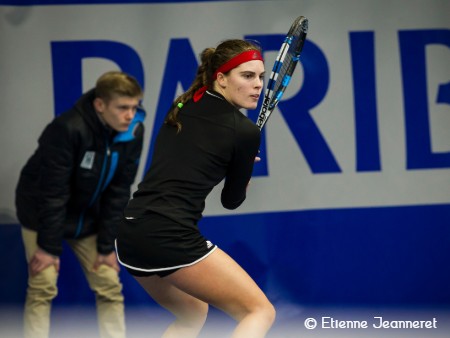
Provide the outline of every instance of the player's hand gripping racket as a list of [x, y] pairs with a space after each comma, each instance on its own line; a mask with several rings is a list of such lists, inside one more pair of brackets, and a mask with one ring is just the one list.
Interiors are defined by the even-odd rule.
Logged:
[[276, 59], [269, 79], [267, 85], [262, 106], [257, 119], [256, 123], [260, 130], [261, 130], [281, 98], [290, 81], [292, 75], [299, 60], [300, 56], [306, 37], [308, 29], [308, 19], [300, 15], [293, 23], [281, 47]]

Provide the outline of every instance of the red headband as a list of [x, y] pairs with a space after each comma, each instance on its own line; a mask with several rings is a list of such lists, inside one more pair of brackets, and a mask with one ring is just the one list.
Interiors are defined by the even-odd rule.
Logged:
[[[255, 60], [259, 60], [263, 61], [263, 58], [261, 54], [258, 50], [249, 50], [239, 54], [228, 61], [217, 69], [213, 76], [213, 80], [217, 79], [218, 72], [225, 73], [235, 68], [241, 64], [250, 61]], [[208, 87], [204, 86], [195, 92], [193, 97], [193, 101], [196, 102], [201, 99], [201, 98], [206, 91]]]
[[243, 63], [254, 60], [259, 60], [263, 61], [263, 59], [261, 53], [257, 50], [249, 50], [237, 55], [228, 61], [217, 69], [213, 76], [213, 80], [217, 79], [218, 72], [225, 73], [229, 71]]

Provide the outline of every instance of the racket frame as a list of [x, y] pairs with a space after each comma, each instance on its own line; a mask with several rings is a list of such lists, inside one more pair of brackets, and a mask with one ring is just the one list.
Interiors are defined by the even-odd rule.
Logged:
[[[299, 16], [293, 23], [281, 47], [274, 63], [268, 83], [265, 92], [262, 104], [256, 123], [261, 131], [269, 117], [281, 99], [292, 77], [292, 75], [299, 60], [300, 56], [306, 37], [308, 29], [308, 19], [303, 16]], [[298, 28], [300, 25], [300, 33], [298, 39], [298, 44], [296, 47], [295, 54], [287, 68], [276, 94], [274, 91], [281, 70], [287, 54], [294, 40], [294, 33]]]

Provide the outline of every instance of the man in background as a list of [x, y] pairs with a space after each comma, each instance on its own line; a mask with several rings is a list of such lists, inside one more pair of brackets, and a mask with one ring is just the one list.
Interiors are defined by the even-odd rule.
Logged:
[[104, 74], [97, 80], [96, 87], [85, 93], [71, 109], [57, 117], [46, 127], [39, 139], [38, 148], [22, 169], [16, 192], [17, 217], [22, 225], [22, 234], [29, 270], [24, 316], [24, 337], [29, 338], [45, 338], [49, 337], [51, 304], [57, 293], [57, 282], [64, 239], [77, 257], [89, 284], [95, 294], [100, 333], [100, 337], [125, 337], [124, 303], [118, 265], [114, 249], [117, 225], [130, 196], [130, 190], [136, 176], [142, 149], [144, 128], [142, 123], [146, 113], [138, 106], [144, 93], [136, 79], [122, 72], [113, 71]]

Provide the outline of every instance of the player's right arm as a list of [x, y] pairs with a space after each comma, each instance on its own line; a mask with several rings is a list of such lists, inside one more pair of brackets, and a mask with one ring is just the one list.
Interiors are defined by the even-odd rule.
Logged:
[[221, 200], [223, 206], [228, 209], [235, 209], [242, 204], [246, 197], [246, 192], [252, 173], [254, 164], [259, 150], [260, 142], [260, 131], [251, 121], [246, 118], [237, 125], [234, 155], [228, 169], [223, 190], [222, 189]]

